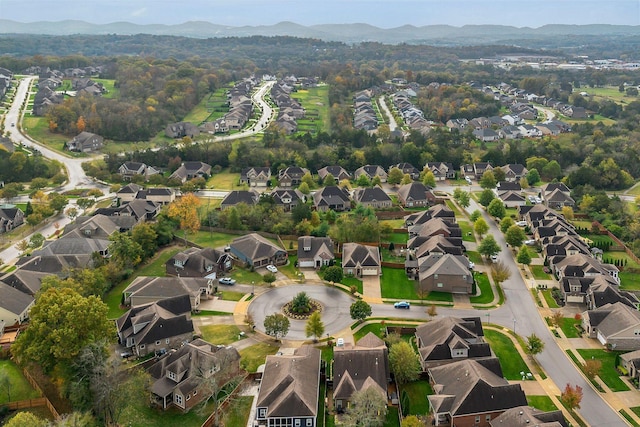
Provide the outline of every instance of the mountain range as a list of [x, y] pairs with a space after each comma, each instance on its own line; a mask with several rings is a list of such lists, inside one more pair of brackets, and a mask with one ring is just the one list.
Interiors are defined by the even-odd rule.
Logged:
[[602, 24], [580, 25], [547, 25], [536, 28], [495, 25], [468, 25], [460, 27], [445, 25], [433, 25], [417, 27], [410, 25], [386, 29], [366, 24], [329, 24], [304, 26], [289, 21], [267, 26], [225, 26], [203, 21], [192, 21], [174, 25], [162, 25], [158, 24], [142, 25], [125, 22], [116, 22], [108, 24], [94, 24], [83, 21], [72, 20], [52, 22], [45, 21], [24, 23], [4, 19], [0, 19], [0, 34], [26, 34], [59, 35], [86, 34], [96, 35], [111, 34], [129, 35], [140, 34], [184, 36], [198, 38], [243, 37], [258, 35], [263, 36], [291, 36], [349, 43], [378, 42], [389, 44], [407, 43], [412, 44], [457, 45], [500, 44], [512, 44], [516, 41], [522, 41], [543, 38], [575, 36], [595, 36], [618, 37], [640, 36], [640, 26], [608, 25]]

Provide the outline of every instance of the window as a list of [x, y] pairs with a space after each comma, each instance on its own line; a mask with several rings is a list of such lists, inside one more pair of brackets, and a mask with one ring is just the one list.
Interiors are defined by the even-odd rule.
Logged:
[[301, 425], [301, 420], [299, 419], [295, 419], [295, 423], [294, 426], [296, 427], [300, 427]]
[[434, 274], [434, 278], [437, 279], [438, 279], [438, 274]]
[[155, 343], [156, 345], [160, 345], [161, 343], [160, 339], [159, 341], [158, 339]]
[[480, 421], [480, 416], [476, 416], [475, 419], [475, 423], [479, 423]]
[[144, 349], [145, 347], [145, 345], [143, 344], [139, 346], [139, 349]]
[[168, 338], [166, 338], [165, 341], [166, 344], [169, 344], [170, 343], [170, 339]]
[[306, 427], [312, 427], [313, 425], [313, 419], [309, 418], [306, 421]]
[[168, 376], [170, 379], [175, 380], [176, 378], [176, 374], [174, 372], [170, 371], [168, 371]]
[[487, 422], [491, 421], [491, 415], [486, 415], [485, 419]]
[[199, 391], [195, 390], [194, 390], [193, 394], [194, 396], [198, 394], [196, 393]]
[[437, 283], [437, 287], [440, 288], [444, 287], [443, 286], [443, 283]]
[[176, 404], [180, 405], [181, 407], [183, 404], [183, 396], [178, 394], [174, 395]]
[[634, 335], [638, 336], [639, 334], [640, 336], [640, 330], [636, 329], [635, 331], [634, 329]]
[[465, 276], [464, 274], [462, 277], [463, 280], [466, 280], [467, 278], [466, 274]]
[[191, 394], [188, 394], [186, 397], [186, 399], [187, 401], [191, 399]]
[[266, 408], [259, 408], [258, 411], [258, 417], [259, 419], [263, 419], [266, 418]]

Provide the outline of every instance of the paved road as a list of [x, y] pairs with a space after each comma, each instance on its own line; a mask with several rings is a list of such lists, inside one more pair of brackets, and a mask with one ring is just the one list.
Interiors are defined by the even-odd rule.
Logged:
[[[263, 325], [265, 317], [281, 311], [283, 305], [292, 300], [295, 295], [304, 291], [312, 298], [322, 303], [323, 307], [322, 317], [325, 325], [325, 333], [334, 334], [350, 326], [353, 322], [350, 316], [350, 306], [355, 300], [344, 292], [338, 289], [321, 285], [294, 285], [270, 289], [256, 297], [249, 307], [249, 312], [252, 316], [257, 330], [265, 331]], [[305, 330], [306, 320], [290, 320], [290, 329], [286, 337], [287, 340], [307, 340]]]
[[389, 129], [390, 131], [394, 131], [398, 126], [393, 115], [389, 109], [386, 103], [384, 95], [379, 97], [378, 101], [381, 108], [386, 116], [388, 117], [389, 121]]

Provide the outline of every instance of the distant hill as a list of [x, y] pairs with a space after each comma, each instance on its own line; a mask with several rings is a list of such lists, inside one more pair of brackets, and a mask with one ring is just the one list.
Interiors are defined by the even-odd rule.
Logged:
[[349, 43], [370, 42], [379, 42], [389, 44], [407, 43], [414, 44], [467, 45], [492, 44], [509, 44], [514, 42], [558, 37], [579, 36], [595, 36], [618, 37], [640, 36], [640, 26], [602, 25], [547, 25], [537, 28], [490, 25], [468, 25], [461, 27], [445, 25], [435, 25], [419, 27], [408, 25], [389, 29], [385, 29], [362, 23], [346, 24], [329, 24], [305, 26], [290, 22], [283, 22], [268, 26], [226, 26], [200, 21], [191, 21], [176, 25], [140, 25], [127, 22], [116, 22], [108, 24], [94, 24], [82, 21], [70, 20], [66, 21], [21, 23], [0, 18], [0, 33], [5, 34], [23, 34], [66, 35], [79, 34], [102, 35], [108, 34], [131, 35], [137, 34], [168, 35], [202, 38], [261, 36], [291, 36]]

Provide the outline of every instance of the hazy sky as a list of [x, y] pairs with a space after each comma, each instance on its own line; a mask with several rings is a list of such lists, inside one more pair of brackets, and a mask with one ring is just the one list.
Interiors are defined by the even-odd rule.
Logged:
[[115, 0], [0, 0], [0, 18], [9, 19], [21, 22], [48, 21], [58, 21], [67, 19], [82, 20], [94, 23], [105, 23], [125, 21], [141, 24], [176, 24], [194, 20], [208, 21], [217, 24], [234, 26], [253, 25], [269, 25], [284, 21], [290, 21], [304, 25], [335, 23], [366, 23], [385, 28], [390, 28], [410, 24], [418, 26], [440, 24], [459, 26], [467, 24], [496, 24], [523, 27], [537, 27], [547, 24], [609, 24], [640, 25], [640, 0], [355, 0]]

